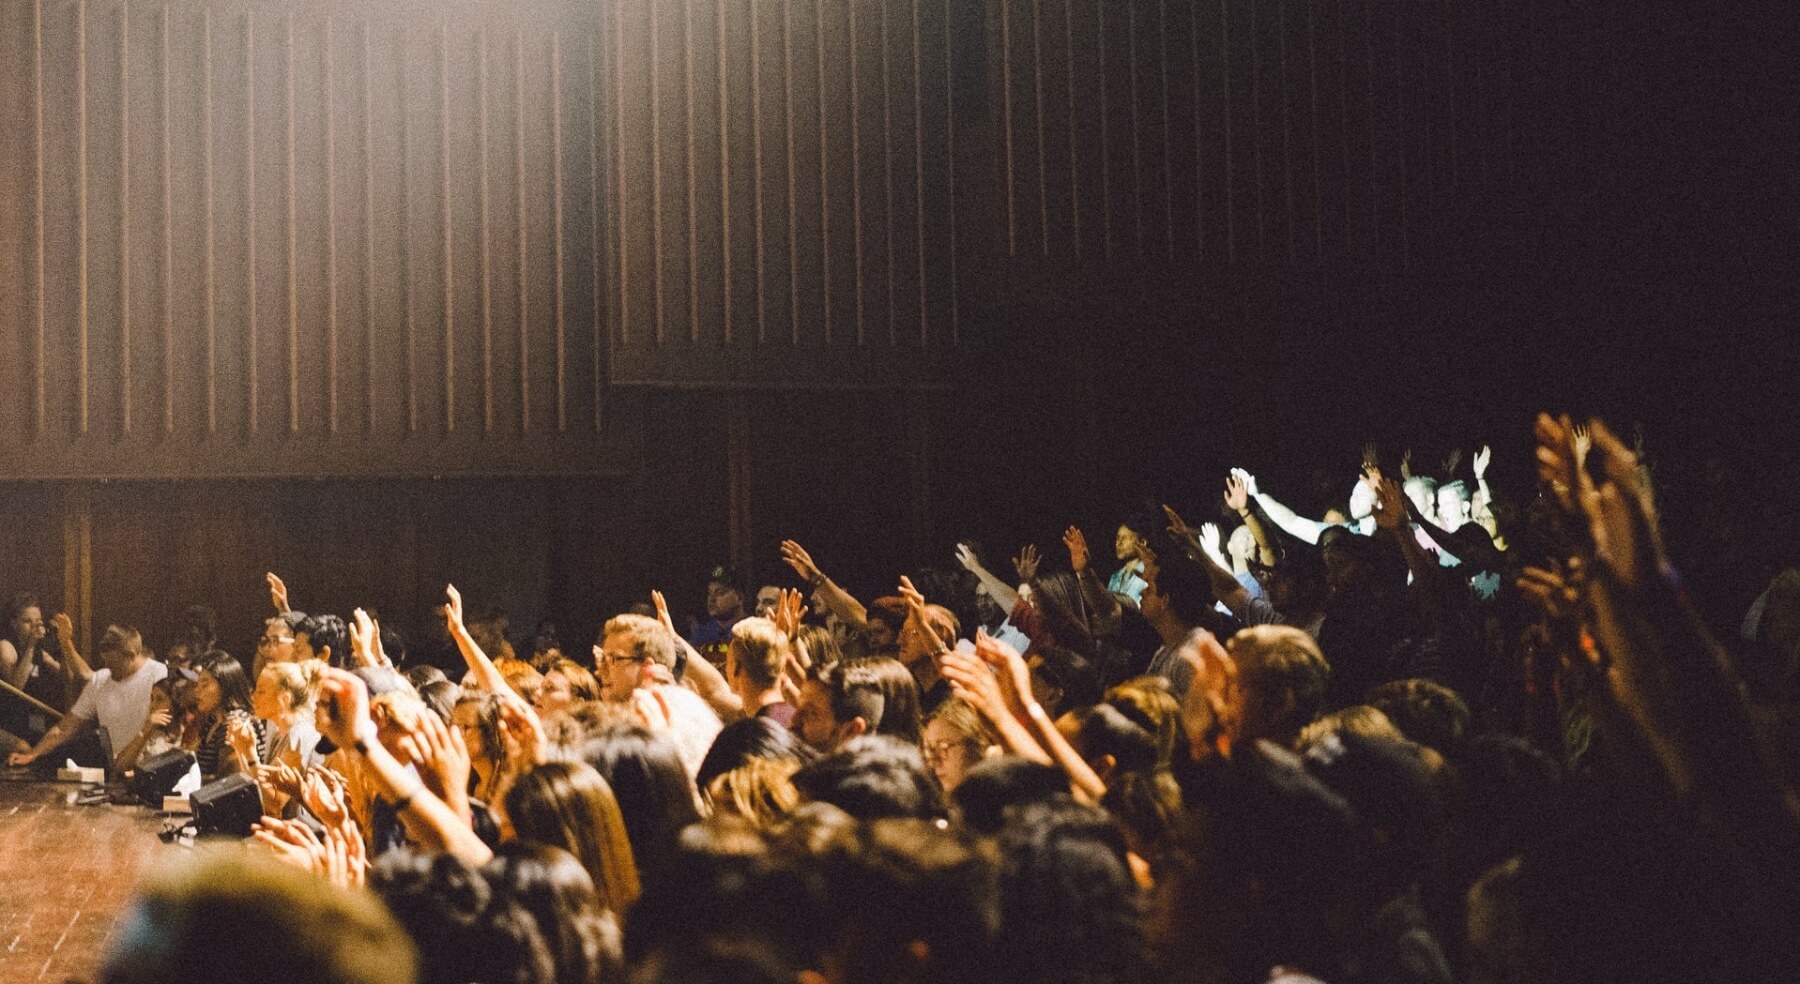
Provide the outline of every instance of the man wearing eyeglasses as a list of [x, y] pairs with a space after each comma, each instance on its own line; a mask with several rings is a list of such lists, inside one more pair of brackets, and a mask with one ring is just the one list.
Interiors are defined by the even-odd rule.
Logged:
[[626, 614], [609, 619], [602, 630], [601, 643], [593, 648], [603, 700], [620, 702], [631, 701], [653, 730], [669, 730], [691, 775], [697, 772], [706, 752], [723, 725], [704, 699], [685, 687], [660, 681], [671, 679], [677, 656], [677, 640], [659, 621], [645, 616]]

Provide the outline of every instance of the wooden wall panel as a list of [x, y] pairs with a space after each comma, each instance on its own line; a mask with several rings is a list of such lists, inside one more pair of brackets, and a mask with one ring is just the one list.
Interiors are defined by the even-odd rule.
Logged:
[[611, 113], [608, 190], [615, 208], [610, 230], [612, 379], [670, 385], [933, 385], [960, 331], [955, 202], [973, 191], [959, 174], [952, 114], [962, 120], [979, 106], [957, 106], [957, 89], [980, 77], [981, 8], [954, 0], [671, 0], [651, 4], [614, 0], [606, 6], [612, 73], [603, 83]]
[[0, 10], [0, 112], [10, 138], [0, 156], [0, 289], [8, 302], [0, 323], [0, 444], [33, 476], [215, 475], [585, 471], [620, 468], [615, 442], [602, 432], [597, 234], [597, 116], [588, 110], [598, 16], [592, 8], [546, 0], [501, 6], [464, 0], [432, 4], [371, 0], [295, 5], [264, 0], [209, 0], [156, 5], [109, 0], [25, 0]]

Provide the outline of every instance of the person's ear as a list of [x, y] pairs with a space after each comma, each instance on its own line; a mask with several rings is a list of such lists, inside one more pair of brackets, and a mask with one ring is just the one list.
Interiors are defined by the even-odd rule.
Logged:
[[1117, 767], [1117, 758], [1111, 754], [1105, 754], [1095, 763], [1098, 767], [1096, 772], [1103, 784], [1110, 784]]
[[860, 715], [841, 725], [838, 730], [838, 744], [842, 744], [852, 739], [869, 733], [868, 721]]
[[314, 658], [322, 661], [330, 665], [332, 652], [330, 646], [325, 646], [314, 649]]

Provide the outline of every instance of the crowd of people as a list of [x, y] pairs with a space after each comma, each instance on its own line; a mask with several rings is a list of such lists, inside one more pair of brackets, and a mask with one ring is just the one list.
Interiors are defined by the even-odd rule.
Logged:
[[1537, 497], [1507, 502], [1488, 484], [1486, 447], [1432, 475], [1366, 449], [1339, 502], [1315, 520], [1289, 508], [1243, 469], [1224, 476], [1217, 511], [1192, 524], [1173, 509], [1119, 523], [1108, 562], [1071, 526], [1056, 547], [1005, 557], [959, 543], [954, 564], [899, 575], [892, 595], [860, 600], [795, 540], [779, 556], [804, 589], [711, 572], [704, 619], [680, 631], [663, 598], [608, 618], [589, 654], [564, 650], [549, 630], [516, 648], [501, 617], [468, 615], [454, 586], [442, 605], [442, 638], [403, 642], [367, 614], [302, 614], [270, 574], [274, 612], [249, 662], [221, 652], [202, 608], [157, 659], [132, 627], [108, 626], [90, 668], [65, 617], [14, 598], [0, 643], [0, 679], [67, 713], [51, 727], [11, 697], [12, 766], [46, 763], [89, 740], [122, 772], [164, 749], [192, 749], [205, 776], [253, 775], [265, 812], [246, 848], [195, 852], [147, 877], [105, 960], [104, 981], [747, 982], [878, 984], [961, 981], [1401, 984], [1776, 979], [1800, 920], [1800, 785], [1790, 726], [1800, 686], [1800, 567], [1777, 575], [1732, 638], [1708, 632], [1663, 544], [1649, 471], [1604, 422], [1537, 419]]

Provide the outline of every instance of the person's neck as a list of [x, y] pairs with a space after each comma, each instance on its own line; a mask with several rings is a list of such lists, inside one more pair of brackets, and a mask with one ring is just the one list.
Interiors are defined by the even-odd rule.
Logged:
[[1232, 573], [1235, 575], [1241, 575], [1247, 573], [1249, 569], [1247, 560], [1244, 556], [1232, 555], [1230, 559]]
[[112, 679], [116, 682], [121, 682], [129, 679], [137, 673], [148, 661], [147, 657], [137, 656], [130, 660], [116, 663], [108, 663], [107, 667], [111, 672]]
[[1141, 568], [1141, 561], [1136, 557], [1124, 559], [1121, 563], [1121, 570], [1134, 574], [1138, 573]]
[[1157, 633], [1165, 647], [1172, 647], [1182, 642], [1191, 630], [1191, 627], [1184, 624], [1170, 612], [1166, 611], [1151, 621], [1152, 627]]
[[757, 694], [746, 706], [752, 706], [757, 710], [773, 705], [786, 702], [778, 684]]

